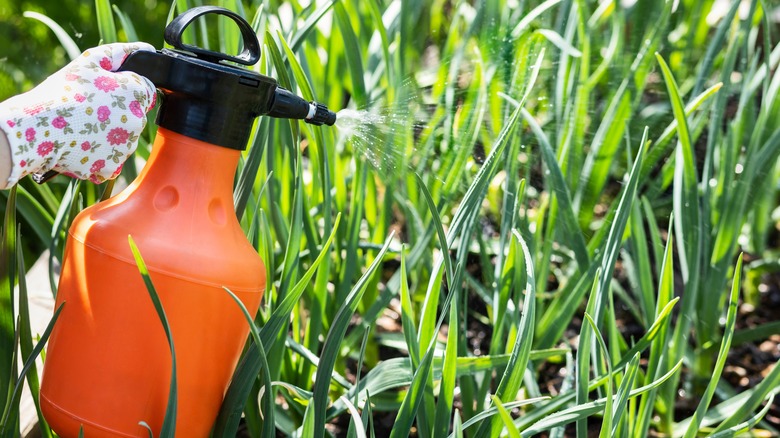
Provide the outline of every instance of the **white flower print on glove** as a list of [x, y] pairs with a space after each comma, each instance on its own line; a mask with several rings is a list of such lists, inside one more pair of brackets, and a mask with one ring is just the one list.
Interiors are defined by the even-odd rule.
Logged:
[[155, 51], [151, 45], [144, 43], [114, 43], [89, 49], [78, 58], [31, 90], [0, 103], [0, 127], [5, 133], [10, 145], [13, 164], [7, 187], [15, 184], [26, 175], [54, 170], [60, 173], [98, 183], [114, 178], [118, 175], [124, 162], [136, 149], [139, 137], [147, 121], [146, 114], [156, 102], [156, 87], [147, 79], [133, 72], [116, 72], [128, 55], [137, 50]]

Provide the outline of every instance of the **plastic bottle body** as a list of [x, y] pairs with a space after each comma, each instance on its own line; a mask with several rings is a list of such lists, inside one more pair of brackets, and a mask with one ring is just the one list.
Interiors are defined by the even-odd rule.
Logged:
[[158, 437], [166, 408], [171, 374], [171, 356], [165, 334], [129, 248], [128, 235], [132, 236], [143, 257], [170, 324], [176, 353], [178, 396], [176, 435], [183, 437], [208, 437], [247, 335], [248, 326], [243, 314], [224, 288], [236, 294], [252, 314], [257, 311], [265, 286], [265, 269], [256, 251], [248, 243], [235, 217], [232, 200], [232, 181], [240, 152], [185, 137], [160, 128], [148, 164], [133, 184], [115, 197], [82, 211], [74, 221], [69, 232], [56, 304], [66, 303], [49, 341], [41, 391], [41, 405], [48, 423], [63, 437], [76, 437], [83, 426], [86, 437], [146, 437], [149, 432], [138, 423], [144, 421]]

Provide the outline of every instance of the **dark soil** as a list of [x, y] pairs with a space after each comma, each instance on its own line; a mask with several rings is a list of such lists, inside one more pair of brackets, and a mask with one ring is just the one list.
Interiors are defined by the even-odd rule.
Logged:
[[[739, 393], [755, 386], [771, 371], [773, 365], [780, 360], [780, 333], [755, 342], [732, 346], [722, 377]], [[762, 282], [759, 305], [755, 307], [742, 303], [738, 317], [737, 331], [780, 320], [780, 276], [765, 276]], [[558, 395], [566, 372], [564, 363], [545, 362], [538, 365], [539, 387], [553, 396]], [[469, 348], [474, 355], [487, 354], [492, 333], [492, 327], [481, 324], [477, 318], [470, 318], [467, 332]], [[635, 320], [625, 305], [616, 299], [617, 324], [627, 343], [637, 339], [645, 333], [644, 327]], [[699, 400], [695, 395], [682, 393], [675, 407], [675, 421], [689, 417], [695, 410]], [[388, 436], [394, 423], [396, 413], [375, 412], [373, 419], [376, 436]], [[563, 346], [576, 345], [582, 323], [581, 310], [565, 331]], [[349, 425], [349, 416], [343, 416], [330, 423], [328, 429], [333, 435], [339, 437], [345, 436]], [[780, 430], [780, 402], [776, 401], [764, 420], [765, 424]], [[486, 315], [485, 303], [472, 292], [468, 304], [470, 311]], [[600, 418], [594, 417], [589, 420], [589, 436], [598, 436], [600, 428]], [[380, 359], [386, 359], [402, 355], [397, 350], [381, 348]], [[478, 278], [480, 268], [476, 259], [471, 257], [469, 271]], [[400, 330], [400, 319], [394, 323], [389, 321], [382, 325], [387, 330]], [[574, 436], [574, 424], [567, 428], [566, 436]], [[688, 370], [683, 369], [683, 381], [689, 378]], [[621, 275], [619, 266], [615, 274], [619, 279]], [[711, 405], [721, 402], [716, 397]], [[418, 436], [412, 431], [410, 437]]]
[[[739, 393], [755, 386], [770, 372], [774, 364], [780, 360], [780, 332], [754, 342], [732, 345], [722, 377]], [[757, 306], [741, 303], [737, 323], [737, 332], [780, 320], [780, 275], [765, 275], [761, 280], [759, 302]], [[559, 394], [567, 370], [564, 363], [543, 362], [538, 364], [539, 388], [553, 397]], [[474, 355], [488, 354], [493, 327], [481, 323], [479, 318], [469, 317], [466, 334], [470, 353]], [[645, 333], [645, 329], [633, 316], [626, 306], [615, 297], [616, 318], [621, 334], [627, 342], [638, 339]], [[681, 391], [675, 407], [675, 422], [693, 415], [698, 403], [698, 396]], [[388, 437], [394, 425], [396, 412], [375, 412], [372, 419], [374, 431], [378, 437]], [[377, 323], [377, 332], [401, 332], [400, 309], [387, 310]], [[571, 321], [564, 334], [564, 340], [559, 346], [576, 346], [582, 323], [583, 307]], [[335, 419], [327, 425], [328, 432], [337, 438], [346, 436], [351, 418], [345, 414]], [[487, 315], [487, 310], [483, 300], [470, 290], [467, 305], [471, 315]], [[764, 420], [764, 424], [780, 430], [780, 402], [776, 401]], [[478, 280], [483, 269], [478, 256], [468, 257], [467, 271]], [[406, 353], [379, 345], [378, 354], [380, 361], [405, 355]], [[588, 436], [598, 436], [601, 424], [599, 417], [590, 417]], [[356, 362], [350, 361], [345, 376], [354, 381]], [[614, 274], [618, 281], [627, 285], [619, 263]], [[385, 281], [398, 266], [385, 266]], [[574, 436], [576, 427], [572, 424], [566, 428], [566, 436]], [[682, 382], [690, 381], [689, 371], [683, 368]], [[556, 290], [555, 278], [550, 278], [549, 290]], [[445, 340], [447, 327], [444, 327], [439, 337]], [[721, 401], [716, 397], [711, 403], [712, 407]], [[414, 427], [408, 436], [417, 437]], [[675, 289], [682, 289], [679, 277]], [[455, 408], [460, 407], [460, 400], [455, 399]], [[651, 430], [652, 436], [659, 436], [656, 432]], [[684, 388], [691, 388], [691, 384], [685, 384]], [[707, 382], [700, 384], [702, 390]], [[515, 410], [514, 415], [523, 415]], [[245, 432], [238, 437], [247, 437]]]
[[[780, 333], [772, 335], [767, 339], [741, 345], [732, 346], [722, 377], [729, 382], [737, 391], [741, 392], [757, 385], [771, 371], [774, 364], [780, 360]], [[752, 328], [768, 323], [780, 321], [780, 276], [776, 275], [763, 277], [760, 289], [760, 299], [758, 307], [742, 303], [737, 323], [737, 331]], [[780, 429], [780, 401], [776, 398], [772, 407], [765, 417], [765, 421], [774, 427]]]

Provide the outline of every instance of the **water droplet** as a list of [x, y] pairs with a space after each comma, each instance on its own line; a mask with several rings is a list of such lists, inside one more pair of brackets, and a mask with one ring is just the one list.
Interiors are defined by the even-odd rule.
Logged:
[[403, 114], [396, 111], [379, 112], [366, 110], [345, 109], [338, 112], [335, 126], [348, 138], [355, 154], [361, 156], [369, 163], [379, 171], [387, 173], [396, 173], [400, 163], [404, 162], [404, 150], [400, 144], [396, 144], [393, 135], [396, 131], [408, 125], [409, 121]]

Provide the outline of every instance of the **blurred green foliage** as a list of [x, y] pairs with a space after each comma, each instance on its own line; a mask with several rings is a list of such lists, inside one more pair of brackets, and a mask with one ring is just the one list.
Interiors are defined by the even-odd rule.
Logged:
[[[45, 79], [49, 75], [69, 62], [67, 54], [51, 30], [43, 23], [35, 19], [25, 17], [23, 12], [32, 11], [46, 15], [60, 25], [73, 39], [81, 50], [100, 44], [94, 2], [78, 0], [0, 0], [0, 35], [5, 43], [0, 45], [0, 101], [24, 91]], [[139, 39], [160, 46], [170, 2], [161, 0], [119, 0], [111, 3], [117, 8], [131, 18]], [[124, 30], [118, 25], [119, 37], [121, 41], [127, 40]]]

